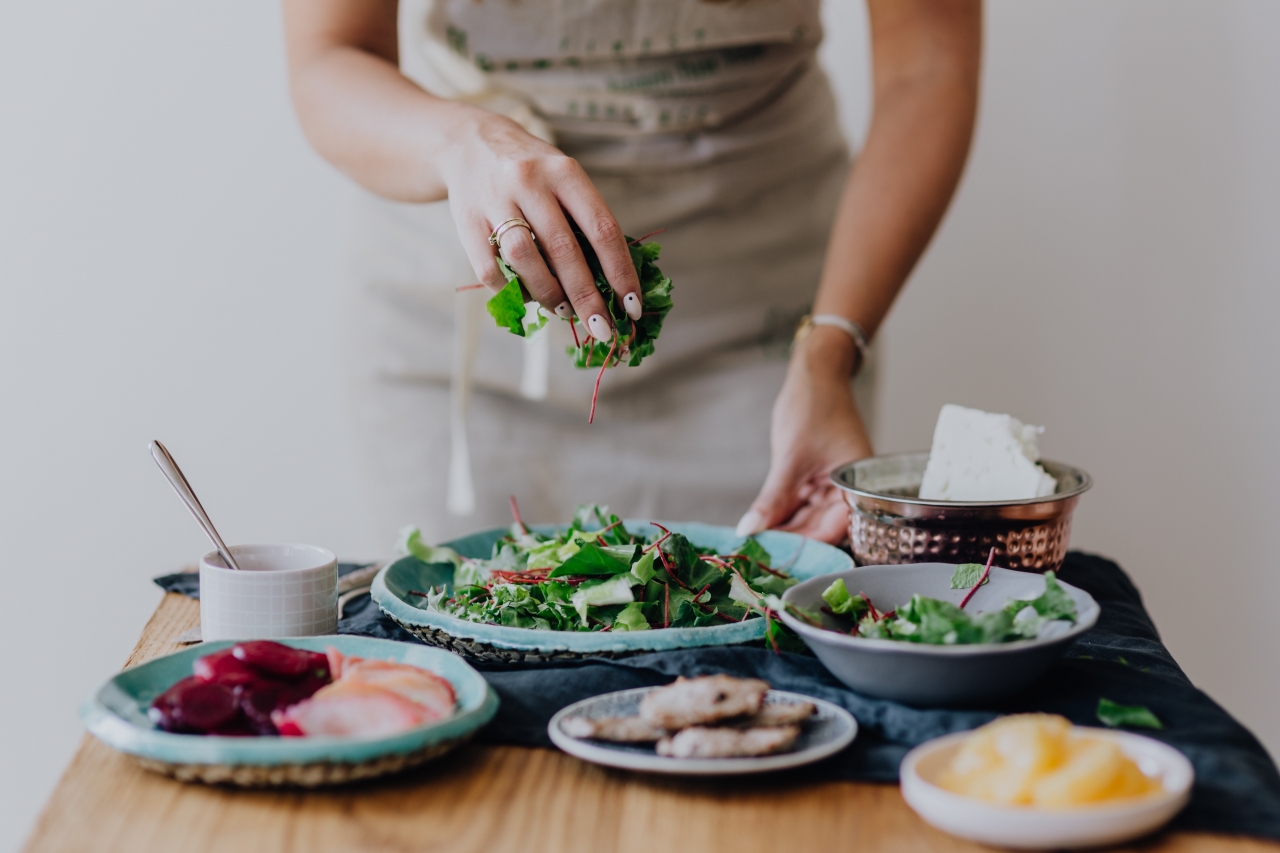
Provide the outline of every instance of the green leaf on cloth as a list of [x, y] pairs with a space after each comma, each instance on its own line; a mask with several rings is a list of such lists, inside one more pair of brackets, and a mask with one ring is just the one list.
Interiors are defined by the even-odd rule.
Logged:
[[1164, 725], [1149, 708], [1142, 706], [1126, 706], [1105, 698], [1100, 698], [1097, 706], [1096, 713], [1098, 720], [1108, 727], [1138, 727], [1156, 729], [1163, 729]]

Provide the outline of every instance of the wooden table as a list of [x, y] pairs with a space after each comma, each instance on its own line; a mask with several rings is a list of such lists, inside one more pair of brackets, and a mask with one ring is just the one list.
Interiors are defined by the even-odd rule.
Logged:
[[[304, 792], [243, 791], [180, 783], [138, 768], [132, 761], [86, 736], [46, 807], [25, 850], [30, 851], [124, 851], [128, 853], [218, 851], [230, 853], [356, 851], [475, 851], [524, 853], [586, 851], [785, 853], [792, 851], [975, 851], [987, 849], [951, 838], [927, 826], [908, 809], [895, 786], [844, 782], [805, 783], [802, 776], [758, 777], [729, 781], [656, 779], [600, 768], [550, 750], [473, 745], [402, 776], [352, 787]], [[198, 623], [198, 602], [168, 593], [146, 627], [126, 666], [177, 650], [172, 638]], [[1171, 832], [1133, 848], [1148, 851], [1280, 851], [1280, 845], [1245, 839]]]

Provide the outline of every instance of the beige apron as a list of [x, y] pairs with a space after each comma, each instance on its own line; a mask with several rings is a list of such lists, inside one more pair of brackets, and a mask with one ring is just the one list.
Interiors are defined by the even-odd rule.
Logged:
[[564, 350], [572, 342], [567, 324], [554, 320], [533, 340], [520, 339], [495, 326], [482, 307], [486, 293], [455, 294], [455, 288], [476, 281], [446, 203], [410, 206], [367, 198], [357, 220], [349, 335], [350, 388], [380, 536], [413, 522], [433, 541], [509, 521], [508, 496], [515, 494], [530, 521], [563, 520], [579, 502], [604, 502], [620, 514], [733, 523], [750, 503], [768, 470], [768, 417], [784, 374], [791, 330], [812, 301], [848, 159], [827, 81], [813, 59], [821, 33], [817, 0], [442, 0], [402, 10], [402, 68], [432, 92], [473, 101], [508, 114], [581, 161], [626, 232], [637, 236], [663, 227], [661, 267], [675, 280], [674, 303], [655, 352], [640, 368], [619, 367], [605, 373], [595, 424], [586, 424], [595, 371], [575, 370]]

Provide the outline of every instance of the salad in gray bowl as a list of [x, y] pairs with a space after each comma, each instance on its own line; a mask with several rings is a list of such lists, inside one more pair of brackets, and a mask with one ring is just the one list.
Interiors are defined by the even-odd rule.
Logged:
[[1076, 637], [1095, 625], [1101, 608], [1088, 593], [1057, 580], [1052, 571], [1042, 575], [974, 564], [923, 563], [856, 567], [806, 581], [785, 591], [777, 616], [802, 638], [827, 669], [850, 688], [867, 695], [921, 706], [970, 706], [1006, 698], [1026, 689], [1047, 671]]

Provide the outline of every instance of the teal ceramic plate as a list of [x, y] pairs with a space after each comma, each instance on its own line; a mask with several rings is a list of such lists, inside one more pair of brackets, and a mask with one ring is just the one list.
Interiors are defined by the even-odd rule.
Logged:
[[330, 645], [347, 655], [396, 661], [419, 666], [449, 680], [457, 695], [457, 711], [451, 718], [387, 737], [368, 738], [280, 737], [227, 737], [175, 734], [157, 729], [146, 716], [151, 700], [177, 681], [191, 675], [194, 660], [234, 644], [230, 641], [204, 643], [118, 673], [83, 704], [80, 715], [87, 729], [102, 742], [133, 757], [148, 768], [187, 780], [247, 785], [313, 785], [341, 783], [389, 773], [426, 761], [465, 741], [494, 716], [499, 700], [481, 676], [458, 656], [439, 649], [359, 636], [325, 636], [282, 640], [285, 644], [321, 652]]
[[[388, 616], [427, 643], [446, 646], [462, 654], [483, 660], [535, 660], [590, 655], [623, 655], [649, 651], [746, 643], [764, 638], [764, 619], [754, 618], [739, 623], [702, 627], [667, 628], [615, 634], [610, 632], [573, 632], [518, 628], [478, 623], [419, 608], [409, 592], [452, 583], [453, 567], [449, 564], [427, 564], [408, 556], [387, 565], [376, 575], [371, 592], [373, 599]], [[853, 567], [851, 558], [837, 548], [790, 533], [767, 531], [755, 537], [771, 554], [773, 563], [801, 581]], [[666, 527], [689, 538], [694, 544], [727, 553], [743, 541], [731, 528], [695, 523], [660, 522]], [[465, 557], [489, 558], [494, 542], [507, 532], [504, 527], [445, 543]], [[648, 521], [628, 520], [624, 526], [639, 536], [655, 530]], [[555, 527], [542, 526], [534, 528], [545, 533], [556, 531]], [[503, 655], [499, 650], [510, 650], [531, 655]]]

